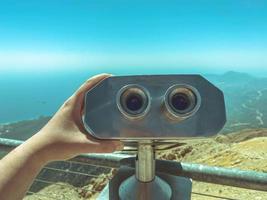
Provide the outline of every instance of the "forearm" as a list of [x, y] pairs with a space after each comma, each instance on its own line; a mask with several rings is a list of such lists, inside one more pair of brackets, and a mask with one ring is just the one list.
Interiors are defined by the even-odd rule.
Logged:
[[11, 200], [20, 200], [22, 199], [32, 183], [34, 179], [41, 169], [47, 162], [42, 156], [41, 149], [35, 141], [37, 141], [32, 139], [32, 138], [27, 141], [15, 149], [6, 156], [0, 161], [0, 199]]
[[83, 126], [81, 115], [83, 111], [83, 103], [86, 92], [101, 81], [110, 76], [111, 75], [103, 74], [94, 77], [88, 80], [64, 103], [50, 121], [36, 134], [5, 157], [0, 162], [0, 200], [20, 200], [22, 199], [32, 183], [34, 179], [44, 165], [51, 161], [60, 160], [66, 160], [76, 156], [82, 153], [109, 153], [123, 148], [123, 144], [119, 141], [99, 140], [90, 136], [86, 131]]

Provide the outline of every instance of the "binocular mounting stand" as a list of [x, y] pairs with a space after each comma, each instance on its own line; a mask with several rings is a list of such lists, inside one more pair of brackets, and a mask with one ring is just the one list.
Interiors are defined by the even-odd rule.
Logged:
[[179, 199], [184, 200], [190, 200], [191, 198], [192, 183], [191, 179], [172, 175], [168, 175], [168, 163], [165, 163], [165, 166], [160, 166], [165, 170], [161, 170], [161, 172], [157, 172], [157, 166], [155, 158], [155, 151], [153, 143], [150, 141], [140, 141], [138, 144], [138, 149], [137, 153], [136, 158], [130, 158], [126, 159], [119, 169], [116, 175], [110, 181], [106, 186], [99, 196], [98, 200], [162, 200], [175, 200]]

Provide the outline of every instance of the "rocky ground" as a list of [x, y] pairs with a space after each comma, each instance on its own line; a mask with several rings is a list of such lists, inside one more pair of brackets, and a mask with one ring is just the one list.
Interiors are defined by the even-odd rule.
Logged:
[[[225, 135], [219, 135], [215, 137], [195, 140], [186, 140], [184, 145], [175, 148], [170, 150], [158, 152], [156, 157], [159, 159], [163, 159], [194, 163], [198, 163], [213, 166], [217, 166], [231, 168], [236, 168], [248, 170], [253, 170], [267, 173], [267, 129], [255, 129], [251, 130], [245, 130]], [[26, 196], [23, 200], [33, 200], [38, 199], [42, 200], [67, 199], [75, 200], [86, 199], [95, 199], [108, 181], [116, 171], [113, 170], [110, 174], [101, 174], [98, 178], [93, 178], [88, 185], [78, 188], [65, 183], [59, 183], [48, 186], [35, 194]], [[236, 200], [267, 200], [267, 192], [263, 192], [243, 189], [219, 185], [204, 183], [193, 181], [193, 187], [192, 200], [215, 200], [219, 199]]]

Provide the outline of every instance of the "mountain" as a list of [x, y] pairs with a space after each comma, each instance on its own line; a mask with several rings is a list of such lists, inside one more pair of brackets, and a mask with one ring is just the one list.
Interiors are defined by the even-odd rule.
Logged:
[[254, 77], [244, 73], [232, 72], [228, 72], [222, 75], [207, 75], [206, 78], [213, 83], [224, 92], [227, 114], [227, 122], [222, 132], [227, 133], [238, 130], [249, 128], [260, 128], [267, 127], [267, 105], [266, 107], [267, 99], [267, 78], [260, 78]]

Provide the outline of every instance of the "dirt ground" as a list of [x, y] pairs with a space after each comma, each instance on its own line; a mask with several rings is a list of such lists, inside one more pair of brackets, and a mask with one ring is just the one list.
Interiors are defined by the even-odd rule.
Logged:
[[[206, 165], [233, 168], [237, 168], [247, 170], [253, 170], [267, 173], [267, 129], [258, 129], [254, 130], [246, 130], [226, 135], [220, 135], [210, 138], [195, 140], [186, 140], [184, 145], [170, 150], [158, 152], [156, 157], [159, 159], [174, 160], [184, 162], [204, 164]], [[42, 200], [63, 199], [79, 200], [82, 199], [95, 199], [107, 183], [108, 179], [112, 177], [112, 174], [104, 174], [94, 179], [88, 185], [82, 188], [76, 188], [64, 183], [59, 183], [45, 188], [36, 194], [30, 195], [25, 197], [24, 200], [33, 200], [38, 199]], [[233, 200], [267, 200], [267, 192], [263, 192], [232, 187], [205, 183], [193, 181], [192, 200], [216, 200], [220, 199]], [[113, 171], [114, 175], [117, 172]]]

